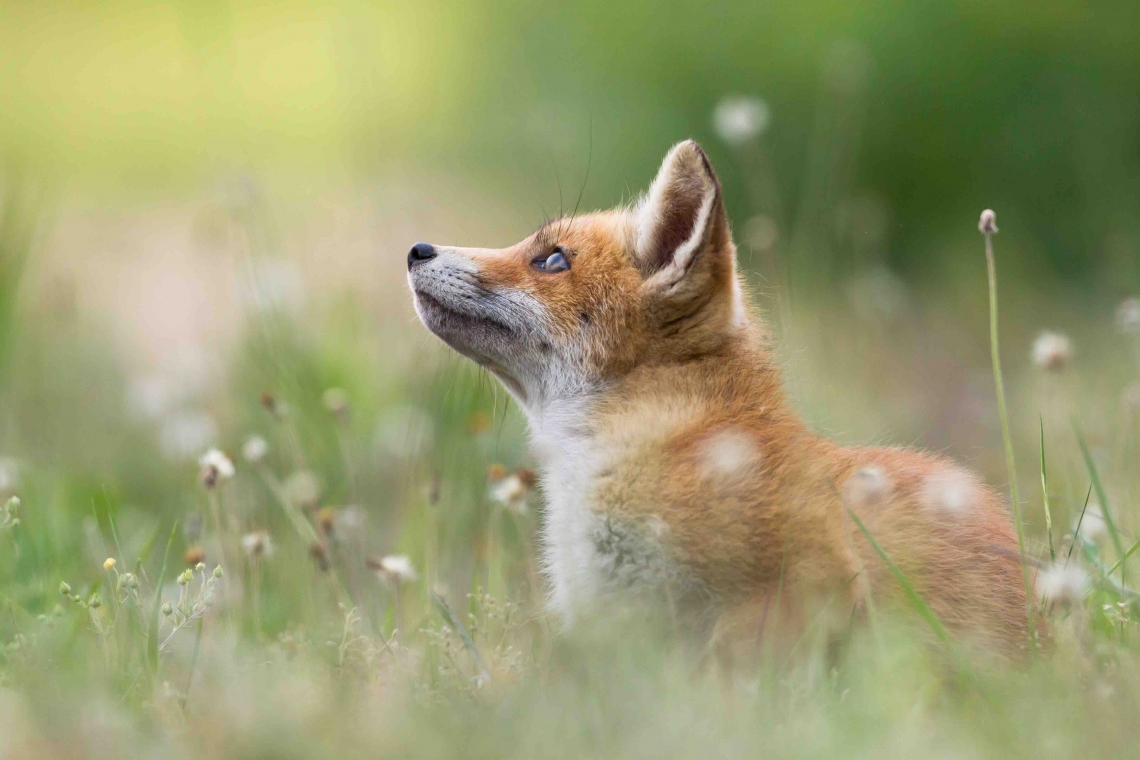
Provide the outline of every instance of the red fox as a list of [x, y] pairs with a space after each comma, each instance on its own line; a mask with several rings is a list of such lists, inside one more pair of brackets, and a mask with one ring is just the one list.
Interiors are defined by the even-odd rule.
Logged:
[[960, 639], [1012, 657], [1026, 648], [1028, 609], [1016, 534], [997, 494], [942, 456], [898, 448], [843, 448], [810, 430], [785, 400], [768, 332], [749, 304], [736, 269], [735, 250], [717, 176], [699, 144], [685, 140], [672, 148], [644, 197], [628, 207], [553, 221], [516, 245], [498, 250], [416, 244], [408, 254], [408, 276], [418, 316], [430, 331], [500, 380], [527, 416], [547, 509], [542, 536], [542, 558], [552, 610], [568, 625], [611, 604], [655, 597], [666, 602], [673, 615], [720, 647], [752, 646], [765, 636], [792, 639], [825, 607], [842, 610], [847, 619], [867, 604], [902, 600], [900, 582], [848, 514], [853, 512], [951, 633]]

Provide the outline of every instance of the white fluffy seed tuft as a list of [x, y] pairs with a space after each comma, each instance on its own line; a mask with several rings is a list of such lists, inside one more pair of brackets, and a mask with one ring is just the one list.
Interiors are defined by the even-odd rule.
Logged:
[[1056, 372], [1063, 370], [1072, 358], [1073, 350], [1072, 342], [1066, 335], [1057, 332], [1043, 331], [1038, 335], [1033, 344], [1032, 357], [1034, 364], [1047, 371]]
[[1038, 595], [1043, 603], [1069, 605], [1081, 604], [1090, 586], [1089, 576], [1085, 571], [1076, 565], [1052, 565], [1038, 572], [1035, 583]]
[[968, 510], [974, 497], [974, 485], [969, 478], [960, 472], [944, 471], [929, 475], [924, 481], [921, 499], [922, 505], [929, 510], [951, 515], [960, 515]]
[[732, 476], [755, 470], [760, 463], [762, 455], [756, 442], [744, 432], [730, 428], [716, 432], [702, 441], [699, 448], [702, 468], [709, 474], [716, 476]]
[[844, 485], [843, 492], [845, 504], [848, 508], [856, 509], [882, 503], [889, 495], [892, 488], [891, 481], [883, 470], [877, 466], [868, 466], [860, 469], [850, 476]]

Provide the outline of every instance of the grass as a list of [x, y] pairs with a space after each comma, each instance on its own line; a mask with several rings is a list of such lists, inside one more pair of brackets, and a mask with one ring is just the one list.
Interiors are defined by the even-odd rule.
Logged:
[[[946, 444], [995, 481], [1010, 480], [1027, 582], [1056, 560], [1089, 576], [1078, 598], [1056, 596], [1042, 611], [1048, 644], [1032, 663], [999, 663], [957, 651], [953, 670], [910, 617], [875, 606], [873, 628], [857, 626], [839, 648], [806, 635], [791, 657], [769, 653], [757, 671], [725, 676], [635, 610], [564, 633], [546, 614], [534, 543], [542, 520], [540, 492], [501, 485], [528, 461], [523, 423], [489, 378], [428, 342], [403, 311], [393, 330], [355, 299], [332, 292], [301, 306], [248, 307], [223, 369], [207, 387], [176, 394], [194, 373], [184, 369], [163, 381], [172, 393], [161, 409], [137, 408], [136, 379], [93, 325], [20, 324], [3, 397], [2, 455], [19, 458], [2, 496], [19, 495], [0, 515], [0, 757], [537, 757], [1127, 757], [1135, 750], [1140, 692], [1137, 592], [1126, 584], [1125, 562], [1135, 552], [1140, 475], [1128, 462], [1140, 435], [1137, 414], [1121, 412], [1119, 394], [1140, 368], [1120, 362], [1117, 338], [1092, 316], [1070, 326], [1096, 338], [1082, 345], [1082, 363], [1053, 374], [1049, 397], [1038, 394], [1042, 372], [1013, 357], [1003, 376], [997, 342], [996, 273], [990, 250], [990, 346], [982, 322], [961, 313], [965, 279], [907, 301], [900, 315], [856, 318], [830, 294], [797, 286], [795, 345], [785, 345], [797, 403], [811, 419], [865, 440], [891, 419], [896, 443], [941, 424], [925, 410], [949, 409], [954, 422], [971, 419], [966, 433]], [[968, 416], [994, 399], [990, 390], [953, 407], [970, 383], [952, 384], [922, 345], [948, 345], [963, 331], [971, 338], [953, 363], [983, 371], [990, 347], [1000, 415]], [[215, 455], [203, 471], [198, 454], [169, 449], [169, 431], [200, 414], [209, 414], [234, 473]], [[250, 272], [273, 255], [264, 210], [245, 210], [233, 224], [243, 245], [230, 253]], [[916, 589], [853, 515], [911, 599], [912, 612], [944, 642], [949, 636]], [[1020, 502], [1015, 454], [1039, 451], [1041, 499]], [[1032, 313], [1015, 282], [1004, 335], [1024, 339]], [[1077, 410], [1079, 423], [1059, 430], [1051, 423], [1064, 411]], [[256, 434], [267, 451], [244, 457], [245, 442]], [[1095, 491], [1103, 518], [1097, 522], [1088, 498]], [[405, 299], [398, 283], [384, 299]]]
[[998, 292], [996, 266], [992, 237], [998, 231], [994, 222], [994, 211], [988, 210], [983, 212], [979, 228], [984, 235], [989, 299], [990, 329], [990, 344], [999, 418], [1008, 473], [1012, 507], [1017, 535], [1027, 606], [1029, 649], [1035, 654], [1037, 645], [1036, 628], [1036, 614], [1032, 600], [1033, 594], [1029, 568], [1026, 562], [1025, 534], [1016, 468], [1016, 462], [1009, 423], [1000, 354], [998, 318]]

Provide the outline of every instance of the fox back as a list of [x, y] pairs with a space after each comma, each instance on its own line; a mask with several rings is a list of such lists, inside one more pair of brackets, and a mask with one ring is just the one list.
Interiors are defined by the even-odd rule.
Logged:
[[568, 625], [616, 605], [657, 604], [688, 632], [727, 650], [753, 647], [757, 638], [794, 639], [823, 608], [859, 613], [870, 598], [890, 604], [901, 598], [897, 581], [850, 515], [855, 515], [953, 633], [992, 650], [1013, 655], [1027, 643], [1027, 608], [1015, 534], [1001, 500], [973, 476], [942, 457], [905, 449], [839, 447], [806, 427], [784, 398], [768, 331], [752, 309], [737, 273], [735, 251], [718, 179], [703, 149], [688, 140], [672, 148], [647, 192], [632, 206], [553, 221], [513, 247], [493, 250], [416, 244], [408, 255], [408, 276], [421, 322], [452, 348], [492, 372], [515, 398], [528, 420], [547, 505], [542, 544], [552, 610]]

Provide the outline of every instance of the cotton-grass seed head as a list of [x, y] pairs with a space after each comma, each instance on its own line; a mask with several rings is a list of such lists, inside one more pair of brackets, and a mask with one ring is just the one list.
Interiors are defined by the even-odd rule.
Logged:
[[758, 97], [746, 96], [735, 96], [722, 99], [715, 107], [712, 120], [715, 131], [722, 140], [733, 147], [742, 147], [755, 140], [765, 132], [770, 122], [771, 114], [767, 103]]
[[1032, 360], [1036, 366], [1049, 372], [1058, 372], [1064, 369], [1072, 359], [1073, 349], [1071, 340], [1062, 333], [1050, 331], [1042, 331], [1034, 341], [1032, 349]]
[[264, 530], [258, 530], [245, 534], [241, 539], [241, 547], [250, 558], [254, 559], [271, 556], [275, 550], [269, 533]]
[[20, 467], [17, 461], [13, 459], [4, 457], [0, 457], [0, 493], [10, 493], [18, 488], [20, 483]]
[[200, 480], [204, 487], [211, 490], [216, 487], [220, 480], [232, 478], [235, 474], [235, 468], [229, 457], [217, 448], [211, 448], [202, 455], [199, 460], [200, 470]]
[[508, 473], [501, 465], [492, 465], [488, 472], [489, 480], [488, 494], [491, 500], [517, 514], [524, 514], [527, 510], [527, 501], [537, 482], [537, 478], [533, 470], [521, 468], [512, 473]]
[[301, 470], [291, 474], [284, 483], [284, 488], [286, 496], [292, 504], [305, 509], [312, 509], [318, 505], [322, 491], [322, 486], [320, 481], [314, 473], [306, 470]]
[[1116, 324], [1119, 331], [1127, 335], [1133, 335], [1140, 336], [1140, 298], [1134, 297], [1130, 297], [1123, 300], [1118, 306], [1116, 312]]
[[996, 225], [996, 213], [991, 209], [985, 209], [981, 214], [978, 225], [979, 232], [985, 235], [995, 234], [999, 231]]
[[409, 557], [405, 555], [388, 555], [378, 559], [370, 557], [366, 561], [366, 565], [375, 572], [380, 579], [394, 585], [400, 585], [410, 582], [414, 582], [418, 577]]
[[1047, 604], [1076, 605], [1082, 602], [1090, 586], [1089, 574], [1075, 564], [1067, 565], [1055, 564], [1041, 570], [1036, 577], [1035, 585], [1040, 599]]
[[268, 444], [265, 439], [258, 435], [254, 435], [249, 437], [243, 445], [242, 450], [242, 456], [249, 464], [257, 464], [263, 461], [268, 452]]

